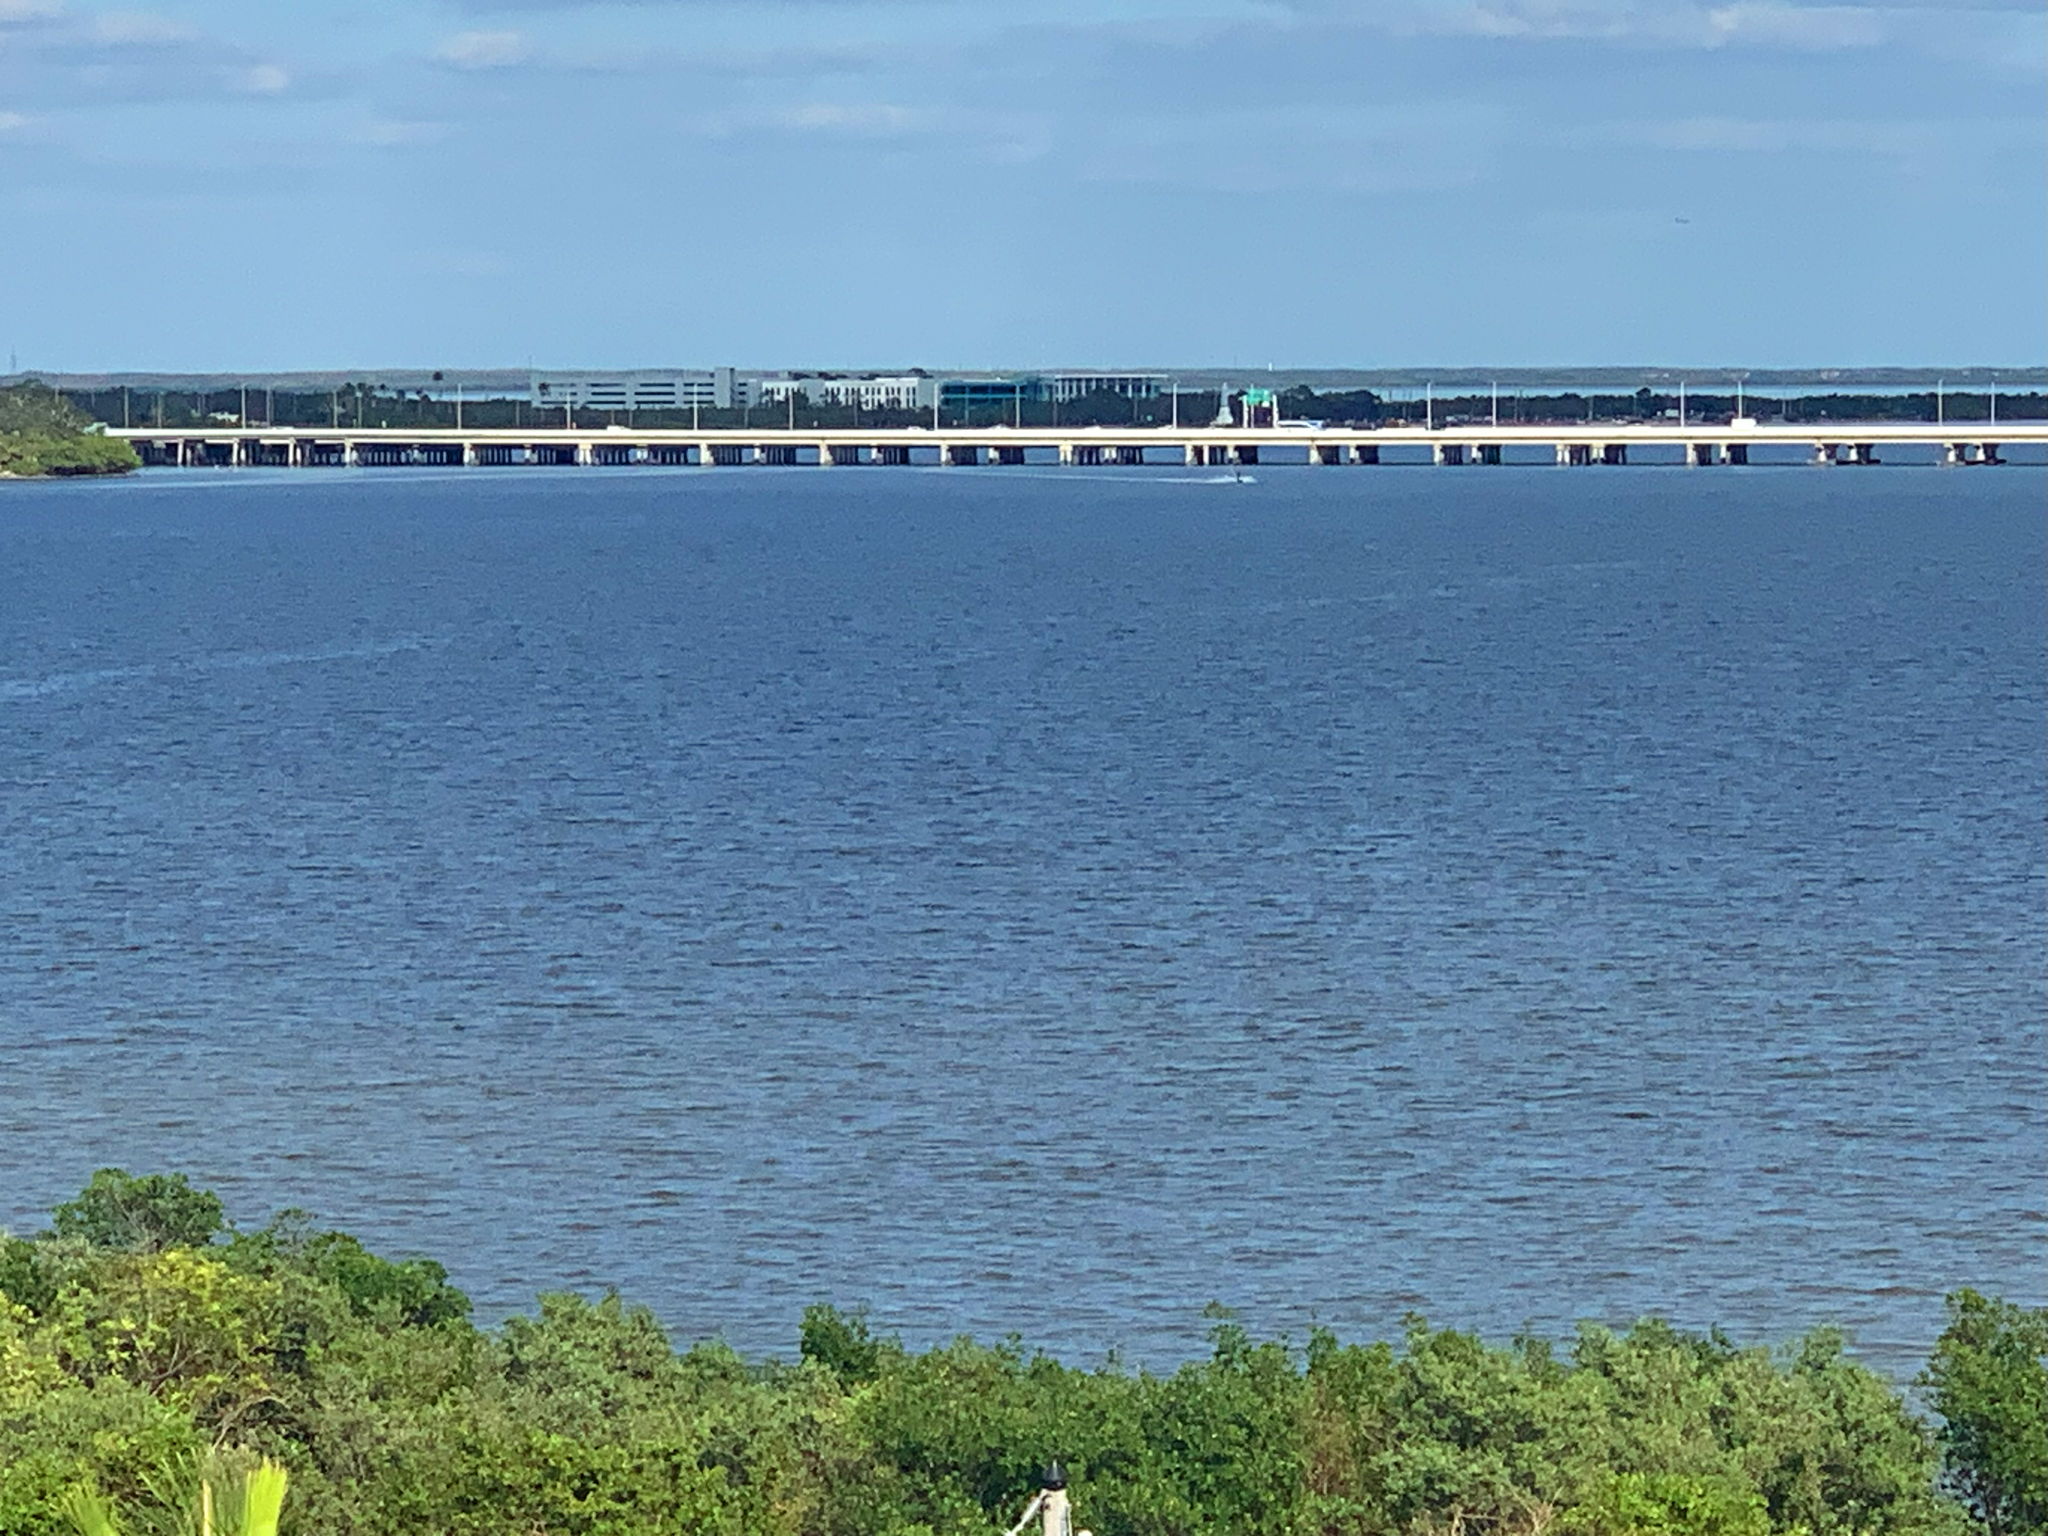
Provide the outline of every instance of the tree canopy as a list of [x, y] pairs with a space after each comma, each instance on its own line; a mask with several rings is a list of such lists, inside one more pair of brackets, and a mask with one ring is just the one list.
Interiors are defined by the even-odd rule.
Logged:
[[1947, 1299], [1949, 1324], [1940, 1339], [1923, 1380], [1944, 1423], [1940, 1434], [1947, 1481], [1992, 1536], [2011, 1536], [2048, 1530], [2048, 1309], [2032, 1310], [1963, 1289]]
[[56, 390], [31, 382], [0, 389], [0, 476], [27, 476], [120, 473], [139, 467], [140, 460], [129, 443], [94, 430], [90, 419]]
[[1928, 1373], [1936, 1425], [1822, 1330], [1774, 1351], [1645, 1320], [1621, 1331], [1587, 1324], [1570, 1340], [1497, 1343], [1413, 1319], [1400, 1341], [1346, 1342], [1320, 1329], [1299, 1345], [1258, 1337], [1216, 1310], [1208, 1355], [1162, 1375], [1111, 1363], [1076, 1367], [1013, 1341], [909, 1348], [858, 1312], [817, 1305], [802, 1315], [793, 1360], [746, 1360], [718, 1341], [677, 1350], [652, 1314], [615, 1296], [550, 1295], [496, 1329], [479, 1328], [442, 1267], [423, 1257], [388, 1257], [290, 1211], [251, 1231], [224, 1224], [218, 1200], [179, 1177], [102, 1170], [40, 1237], [0, 1239], [0, 1536], [51, 1536], [82, 1503], [142, 1510], [181, 1468], [276, 1465], [290, 1474], [289, 1527], [303, 1536], [635, 1536], [653, 1529], [736, 1536], [935, 1536], [1003, 1530], [1055, 1458], [1065, 1465], [1079, 1519], [1106, 1536], [1808, 1536], [2013, 1536], [2043, 1530], [2043, 1343], [2048, 1315], [1961, 1291]]

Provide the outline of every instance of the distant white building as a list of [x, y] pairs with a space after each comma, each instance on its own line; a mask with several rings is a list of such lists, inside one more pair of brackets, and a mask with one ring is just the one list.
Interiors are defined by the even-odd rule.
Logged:
[[530, 404], [541, 409], [571, 408], [622, 412], [688, 410], [692, 408], [726, 409], [747, 405], [747, 383], [731, 368], [682, 371], [634, 371], [600, 374], [537, 373], [531, 381]]
[[763, 403], [786, 401], [792, 394], [800, 394], [811, 403], [861, 407], [870, 410], [928, 410], [938, 397], [938, 382], [925, 374], [885, 376], [785, 375], [754, 380], [755, 398]]
[[1165, 374], [1080, 371], [1055, 373], [1045, 376], [1042, 382], [1043, 396], [1065, 403], [1097, 393], [1111, 393], [1134, 399], [1153, 399], [1165, 392], [1169, 381]]
[[1068, 371], [1044, 374], [1030, 373], [955, 376], [944, 379], [937, 388], [944, 409], [976, 410], [1020, 407], [1025, 402], [1069, 403], [1097, 394], [1115, 394], [1134, 400], [1150, 400], [1165, 393], [1171, 382], [1166, 374], [1095, 371]]

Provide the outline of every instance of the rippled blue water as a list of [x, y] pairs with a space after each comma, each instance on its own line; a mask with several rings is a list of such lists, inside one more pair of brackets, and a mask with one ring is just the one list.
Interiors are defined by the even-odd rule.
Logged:
[[1880, 1364], [1909, 1373], [1958, 1283], [2039, 1298], [2045, 1264], [2043, 475], [2007, 471], [1271, 470], [1244, 486], [1143, 470], [171, 473], [108, 486], [0, 486], [0, 1223], [27, 1230], [101, 1164], [189, 1170], [247, 1220], [296, 1204], [391, 1247], [437, 1254], [496, 1316], [543, 1288], [620, 1286], [688, 1335], [786, 1351], [806, 1301], [864, 1302], [912, 1340], [1010, 1330], [1081, 1360], [1113, 1346], [1157, 1364], [1197, 1352], [1211, 1298], [1263, 1329], [1386, 1333], [1408, 1309], [1492, 1332], [1653, 1311], [1759, 1338], [1842, 1321]]

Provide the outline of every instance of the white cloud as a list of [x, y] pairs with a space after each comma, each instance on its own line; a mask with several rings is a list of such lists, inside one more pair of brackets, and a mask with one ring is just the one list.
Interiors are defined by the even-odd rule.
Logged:
[[266, 63], [252, 66], [240, 72], [238, 86], [244, 93], [255, 95], [276, 95], [285, 91], [291, 85], [291, 75], [279, 65]]
[[1942, 154], [1961, 156], [1981, 153], [1988, 147], [2027, 147], [2038, 135], [2038, 124], [2030, 120], [1986, 118], [1968, 122], [1897, 118], [1841, 119], [1765, 119], [1730, 116], [1696, 116], [1665, 121], [1635, 122], [1609, 127], [1602, 137], [1681, 151], [1725, 153], [1776, 153], [1795, 151], [1887, 156], [1908, 160]]
[[21, 132], [30, 126], [32, 120], [24, 114], [10, 111], [0, 111], [0, 135], [9, 135]]
[[523, 62], [530, 54], [530, 46], [524, 34], [511, 30], [473, 30], [457, 33], [445, 39], [434, 52], [435, 59], [454, 68], [469, 70], [478, 70], [509, 67]]
[[1900, 152], [1903, 148], [1916, 147], [1926, 134], [1926, 126], [1879, 122], [1769, 120], [1733, 117], [1693, 117], [1664, 121], [1631, 123], [1614, 135], [1672, 150], [1723, 153], [1778, 153], [1790, 151]]
[[[1441, 101], [1411, 108], [1334, 108], [1326, 105], [1270, 106], [1201, 114], [1130, 114], [1117, 120], [1113, 130], [1077, 147], [1077, 178], [1092, 182], [1167, 185], [1222, 191], [1299, 190], [1377, 193], [1467, 186], [1484, 180], [1494, 172], [1503, 126], [1498, 113], [1477, 102]], [[1323, 152], [1304, 158], [1295, 147], [1313, 137]]]
[[1734, 0], [1716, 5], [1708, 0], [1421, 0], [1417, 3], [1347, 5], [1344, 0], [1284, 0], [1299, 15], [1356, 23], [1403, 35], [1606, 40], [1679, 48], [1714, 48], [1738, 43], [1810, 50], [1875, 46], [1889, 36], [1887, 17], [1905, 14], [1905, 7], [1890, 3], [1809, 4], [1796, 0]]
[[448, 124], [435, 121], [391, 119], [376, 119], [362, 126], [354, 135], [357, 142], [377, 147], [398, 147], [439, 142], [447, 136]]
[[1880, 9], [1865, 5], [1806, 6], [1746, 0], [1708, 10], [1705, 21], [1722, 41], [1770, 44], [1808, 50], [1872, 47], [1885, 41], [1889, 31]]
[[175, 19], [148, 12], [108, 12], [95, 17], [91, 25], [91, 36], [99, 43], [118, 46], [159, 46], [189, 41], [199, 36], [196, 29]]
[[802, 130], [838, 133], [861, 136], [891, 136], [909, 132], [920, 126], [920, 114], [900, 106], [889, 104], [846, 105], [827, 103], [808, 103], [787, 110], [778, 116], [781, 125]]
[[62, 7], [58, 0], [0, 0], [0, 26], [48, 19], [61, 14]]

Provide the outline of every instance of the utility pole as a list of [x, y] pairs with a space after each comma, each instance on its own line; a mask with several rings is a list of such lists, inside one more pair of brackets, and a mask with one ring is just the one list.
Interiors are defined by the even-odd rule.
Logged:
[[1433, 381], [1428, 381], [1425, 388], [1426, 418], [1426, 430], [1433, 430]]
[[1499, 389], [1498, 382], [1494, 381], [1492, 385], [1491, 414], [1491, 426], [1497, 428], [1499, 424]]

